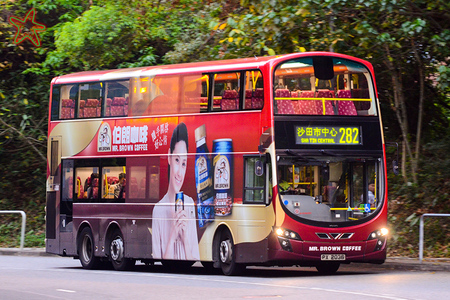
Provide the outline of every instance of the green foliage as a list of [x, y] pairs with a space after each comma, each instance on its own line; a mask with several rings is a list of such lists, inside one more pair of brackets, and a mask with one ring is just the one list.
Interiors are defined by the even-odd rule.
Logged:
[[72, 22], [65, 23], [55, 34], [55, 43], [57, 50], [49, 54], [48, 63], [57, 68], [66, 62], [74, 68], [81, 68], [85, 70], [103, 68], [109, 68], [113, 67], [115, 62], [125, 60], [130, 57], [130, 48], [134, 48], [132, 42], [134, 38], [137, 27], [137, 21], [134, 15], [130, 14], [116, 6], [112, 5], [108, 5], [101, 7], [93, 6]]
[[[419, 241], [419, 220], [421, 215], [425, 213], [448, 213], [450, 209], [450, 158], [447, 153], [450, 148], [450, 136], [448, 133], [446, 137], [424, 146], [423, 158], [420, 167], [419, 184], [405, 184], [394, 177], [389, 177], [389, 194], [390, 201], [389, 208], [391, 232], [393, 233], [390, 245], [392, 254], [397, 255], [410, 255], [417, 256], [418, 245]], [[445, 217], [427, 218], [424, 219], [424, 234], [425, 238], [424, 243], [426, 251], [425, 256], [428, 254], [434, 257], [450, 257], [450, 219]]]
[[[21, 237], [21, 221], [18, 220], [0, 224], [0, 243], [1, 247], [16, 248], [20, 247]], [[38, 248], [45, 247], [45, 231], [41, 229], [37, 231], [31, 230], [25, 232], [24, 243], [24, 247], [36, 247]]]
[[[51, 77], [81, 70], [133, 67], [162, 64], [279, 54], [307, 51], [335, 51], [370, 60], [375, 68], [384, 126], [389, 128], [386, 139], [399, 141], [400, 129], [396, 117], [392, 76], [395, 72], [401, 78], [408, 113], [409, 139], [414, 143], [418, 109], [418, 69], [423, 68], [426, 82], [422, 141], [430, 143], [424, 147], [419, 167], [418, 184], [407, 185], [401, 177], [389, 177], [391, 240], [391, 254], [417, 255], [418, 231], [418, 219], [424, 212], [449, 212], [450, 168], [448, 130], [450, 119], [450, 69], [448, 64], [450, 55], [450, 2], [442, 0], [382, 0], [268, 0], [264, 1], [246, 0], [217, 1], [185, 0], [172, 1], [118, 0], [79, 1], [75, 0], [0, 0], [2, 7], [0, 14], [0, 122], [0, 209], [24, 209], [28, 214], [26, 246], [43, 245], [45, 191], [47, 122], [49, 90]], [[16, 46], [11, 41], [16, 31], [7, 20], [12, 14], [21, 17], [33, 6], [37, 12], [37, 20], [45, 24], [48, 29], [41, 34], [42, 46], [37, 49], [28, 41]], [[426, 222], [426, 254], [437, 256], [448, 256], [448, 220], [429, 218]], [[19, 246], [20, 219], [2, 218], [0, 222], [0, 245]], [[413, 54], [414, 47], [419, 52], [419, 62]], [[387, 68], [389, 62], [394, 69]]]

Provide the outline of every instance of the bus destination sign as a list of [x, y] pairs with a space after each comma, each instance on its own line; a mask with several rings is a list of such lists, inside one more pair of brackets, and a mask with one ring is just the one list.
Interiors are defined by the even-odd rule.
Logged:
[[360, 127], [340, 126], [295, 126], [295, 138], [296, 144], [311, 145], [322, 145], [326, 144], [335, 145], [361, 145], [361, 132]]

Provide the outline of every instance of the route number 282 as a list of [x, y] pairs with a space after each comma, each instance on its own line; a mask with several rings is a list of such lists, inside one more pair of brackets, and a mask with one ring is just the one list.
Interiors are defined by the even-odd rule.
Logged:
[[358, 144], [359, 142], [359, 128], [355, 127], [351, 128], [339, 128], [339, 132], [341, 136], [339, 142], [341, 144]]

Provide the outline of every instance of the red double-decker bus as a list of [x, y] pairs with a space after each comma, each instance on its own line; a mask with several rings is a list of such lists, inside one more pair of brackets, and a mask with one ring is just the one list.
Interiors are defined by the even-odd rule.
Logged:
[[239, 274], [247, 265], [312, 266], [325, 273], [335, 273], [341, 264], [354, 262], [383, 263], [386, 257], [387, 192], [385, 150], [379, 106], [372, 65], [366, 61], [341, 54], [322, 52], [311, 52], [277, 56], [77, 73], [54, 78], [51, 84], [49, 120], [46, 226], [46, 252], [79, 258], [84, 268], [92, 269], [109, 262], [118, 270], [131, 269], [137, 262], [189, 266], [199, 260], [206, 268], [221, 268], [225, 275]]

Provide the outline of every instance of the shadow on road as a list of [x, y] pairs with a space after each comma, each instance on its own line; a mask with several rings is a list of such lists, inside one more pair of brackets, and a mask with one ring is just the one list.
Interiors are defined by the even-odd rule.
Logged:
[[[368, 265], [367, 269], [363, 269], [359, 266], [346, 265], [342, 265], [338, 272], [333, 275], [329, 275], [319, 274], [314, 267], [248, 267], [240, 276], [259, 278], [280, 278], [303, 277], [318, 277], [343, 276], [384, 273], [389, 270], [377, 268], [373, 268]], [[191, 267], [170, 267], [164, 266], [158, 263], [153, 265], [147, 265], [138, 263], [133, 270], [127, 272], [148, 272], [158, 274], [171, 274], [188, 275], [213, 276], [224, 277], [220, 269], [209, 270], [209, 269], [202, 267], [200, 263], [196, 263]], [[105, 262], [97, 269], [107, 271], [116, 272], [110, 263]], [[66, 267], [63, 269], [82, 269], [81, 265], [78, 267]]]

